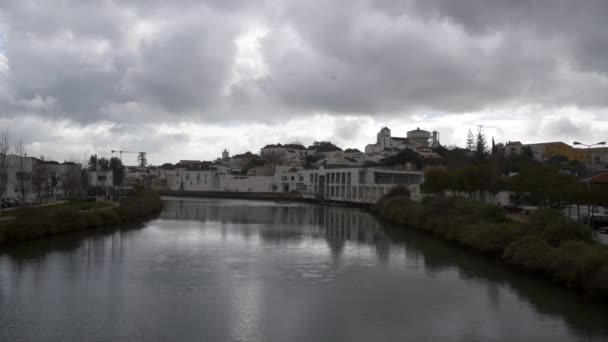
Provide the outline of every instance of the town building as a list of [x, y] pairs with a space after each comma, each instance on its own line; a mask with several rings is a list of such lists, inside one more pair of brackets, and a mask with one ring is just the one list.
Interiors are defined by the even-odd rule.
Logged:
[[433, 148], [439, 146], [439, 133], [435, 131], [431, 132], [419, 129], [408, 131], [406, 137], [395, 137], [391, 136], [391, 131], [388, 127], [384, 127], [378, 132], [376, 144], [368, 144], [365, 148], [365, 153], [369, 155], [378, 154], [384, 151], [403, 150], [407, 149], [418, 150]]
[[529, 148], [533, 155], [534, 159], [541, 161], [545, 161], [556, 156], [563, 156], [572, 161], [578, 161], [592, 169], [608, 168], [608, 148], [604, 147], [586, 148], [575, 148], [563, 142], [551, 142], [524, 144], [518, 141], [511, 141], [504, 144], [496, 144], [497, 152], [507, 156], [520, 156], [526, 148]]
[[410, 190], [412, 199], [417, 200], [421, 199], [420, 186], [424, 181], [424, 174], [420, 171], [387, 169], [383, 168], [345, 167], [347, 168], [321, 168], [317, 170], [301, 170], [293, 172], [287, 176], [291, 181], [289, 185], [289, 191], [294, 191], [302, 193], [304, 197], [355, 203], [374, 203], [395, 186], [405, 186]]

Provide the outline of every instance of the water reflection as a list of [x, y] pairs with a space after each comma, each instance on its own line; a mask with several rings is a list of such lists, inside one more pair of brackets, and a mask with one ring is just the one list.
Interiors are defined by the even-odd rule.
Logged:
[[394, 341], [407, 340], [510, 341], [607, 341], [608, 331], [602, 320], [608, 312], [606, 308], [546, 282], [513, 272], [500, 264], [482, 259], [466, 251], [414, 231], [407, 231], [382, 224], [366, 212], [349, 208], [229, 200], [167, 199], [164, 210], [159, 219], [123, 230], [107, 230], [15, 245], [0, 251], [0, 340], [39, 340], [212, 341]]

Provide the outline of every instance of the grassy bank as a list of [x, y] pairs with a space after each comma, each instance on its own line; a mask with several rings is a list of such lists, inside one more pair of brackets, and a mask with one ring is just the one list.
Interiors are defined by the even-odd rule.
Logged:
[[408, 196], [395, 195], [381, 200], [374, 208], [375, 214], [381, 218], [407, 227], [426, 231], [447, 240], [453, 241], [473, 250], [503, 261], [515, 267], [535, 274], [539, 274], [559, 283], [588, 295], [604, 297], [608, 299], [608, 248], [594, 243], [589, 227], [570, 221], [551, 209], [541, 209], [531, 215], [527, 224], [510, 221], [502, 209], [498, 207], [460, 198], [428, 197], [420, 204], [411, 202]]
[[23, 208], [16, 211], [14, 220], [5, 221], [0, 224], [0, 244], [28, 240], [60, 234], [131, 222], [139, 220], [159, 212], [162, 206], [161, 200], [158, 194], [145, 193], [126, 198], [120, 201], [120, 206], [92, 210], [88, 207], [84, 208], [70, 205], [46, 207], [35, 207]]

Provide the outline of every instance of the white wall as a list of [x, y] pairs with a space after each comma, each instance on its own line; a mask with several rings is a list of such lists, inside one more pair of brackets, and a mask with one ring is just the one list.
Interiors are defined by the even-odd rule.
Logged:
[[250, 192], [272, 192], [275, 185], [275, 180], [274, 176], [248, 176], [226, 175], [220, 175], [219, 182], [220, 191]]

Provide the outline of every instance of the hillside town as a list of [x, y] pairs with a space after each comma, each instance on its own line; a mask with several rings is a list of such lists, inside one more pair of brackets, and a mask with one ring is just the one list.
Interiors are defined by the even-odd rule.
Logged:
[[[393, 136], [389, 127], [382, 127], [377, 134], [376, 141], [367, 145], [363, 151], [351, 148], [343, 149], [328, 141], [319, 141], [307, 147], [299, 143], [279, 143], [263, 146], [258, 153], [248, 152], [231, 155], [228, 150], [222, 151], [221, 156], [212, 161], [182, 160], [175, 164], [167, 163], [157, 166], [147, 165], [145, 153], [139, 153], [139, 166], [123, 166], [122, 153], [109, 159], [92, 156], [85, 164], [49, 161], [24, 155], [8, 154], [4, 161], [7, 169], [3, 205], [10, 206], [10, 201], [41, 202], [81, 194], [109, 197], [118, 190], [127, 190], [137, 185], [158, 191], [180, 192], [283, 193], [297, 194], [304, 198], [351, 203], [374, 203], [395, 186], [407, 187], [413, 200], [420, 200], [422, 184], [428, 171], [436, 168], [455, 169], [466, 166], [468, 160], [474, 160], [478, 142], [484, 144], [485, 154], [499, 156], [505, 160], [530, 160], [557, 165], [560, 171], [595, 184], [608, 184], [608, 147], [576, 148], [563, 142], [553, 142], [528, 144], [516, 141], [489, 144], [480, 128], [476, 142], [470, 131], [466, 148], [447, 148], [441, 145], [439, 132], [417, 128], [406, 132], [405, 137]], [[508, 191], [496, 191], [490, 196], [478, 195], [486, 201], [504, 205], [512, 202]], [[504, 163], [501, 172], [503, 177], [514, 176], [519, 170], [510, 163]]]

